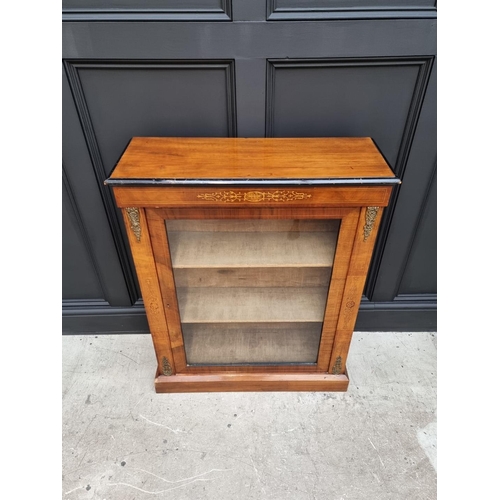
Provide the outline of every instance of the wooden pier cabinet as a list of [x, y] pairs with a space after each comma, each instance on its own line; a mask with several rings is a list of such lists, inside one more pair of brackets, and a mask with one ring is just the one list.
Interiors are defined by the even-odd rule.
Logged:
[[106, 183], [112, 187], [117, 205], [122, 211], [158, 362], [155, 384], [156, 392], [239, 391], [346, 391], [349, 382], [346, 367], [349, 347], [380, 221], [394, 185], [400, 183], [371, 138], [157, 138], [133, 137]]

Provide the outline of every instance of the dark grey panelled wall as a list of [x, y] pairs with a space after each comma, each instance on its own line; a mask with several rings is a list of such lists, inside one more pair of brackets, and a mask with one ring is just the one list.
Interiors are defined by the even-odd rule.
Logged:
[[402, 181], [385, 213], [356, 328], [360, 330], [421, 330], [436, 329], [436, 8], [430, 0], [154, 0], [63, 0], [63, 333], [124, 332], [148, 332], [148, 328], [120, 214], [115, 208], [111, 191], [103, 183], [132, 136], [206, 136], [275, 137], [372, 136]]

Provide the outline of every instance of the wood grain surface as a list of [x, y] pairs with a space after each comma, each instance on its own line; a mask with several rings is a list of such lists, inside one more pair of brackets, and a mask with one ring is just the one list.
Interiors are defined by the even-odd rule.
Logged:
[[281, 373], [277, 374], [249, 373], [241, 374], [235, 373], [219, 374], [187, 375], [178, 375], [170, 377], [158, 376], [155, 381], [156, 392], [160, 393], [179, 392], [244, 392], [253, 391], [257, 392], [266, 391], [347, 391], [349, 380], [346, 375], [312, 374], [297, 374]]
[[394, 174], [373, 142], [371, 138], [189, 138], [164, 137], [135, 137], [131, 141], [112, 173], [110, 180], [125, 179], [267, 179], [370, 178], [394, 178]]
[[346, 368], [346, 362], [354, 327], [357, 317], [368, 270], [372, 256], [378, 230], [384, 209], [379, 208], [370, 233], [366, 238], [365, 229], [367, 222], [367, 208], [362, 208], [360, 214], [347, 275], [340, 306], [340, 311], [330, 363], [329, 372], [344, 373]]
[[[260, 188], [223, 188], [211, 186], [203, 187], [177, 187], [173, 186], [139, 187], [129, 187], [115, 186], [113, 190], [118, 207], [128, 207], [132, 206], [154, 208], [168, 207], [173, 208], [191, 208], [195, 207], [206, 208], [218, 208], [227, 210], [233, 208], [249, 208], [268, 207], [277, 208], [286, 207], [296, 209], [307, 207], [319, 208], [334, 207], [379, 206], [387, 206], [391, 192], [391, 186], [327, 187], [299, 187], [292, 189]], [[287, 192], [300, 194], [305, 196], [286, 195]]]
[[163, 357], [167, 359], [174, 374], [175, 366], [173, 354], [171, 348], [171, 337], [169, 333], [157, 271], [157, 261], [152, 249], [150, 235], [145, 210], [140, 208], [138, 212], [141, 231], [139, 240], [134, 233], [126, 211], [122, 210], [125, 225], [140, 286], [152, 338], [158, 363], [158, 371], [163, 367]]

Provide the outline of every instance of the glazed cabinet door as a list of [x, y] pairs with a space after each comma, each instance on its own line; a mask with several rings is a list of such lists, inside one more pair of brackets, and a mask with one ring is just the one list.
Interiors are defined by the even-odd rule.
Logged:
[[151, 241], [165, 313], [176, 373], [241, 372], [326, 372], [329, 366], [340, 307], [360, 209], [257, 209], [146, 209]]

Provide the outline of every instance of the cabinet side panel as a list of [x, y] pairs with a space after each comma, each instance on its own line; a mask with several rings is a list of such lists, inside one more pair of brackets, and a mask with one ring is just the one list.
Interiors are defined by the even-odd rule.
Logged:
[[377, 234], [383, 211], [381, 207], [368, 207], [361, 210], [348, 272], [341, 304], [340, 311], [329, 370], [335, 374], [345, 373], [345, 366], [353, 331], [357, 316]]
[[328, 368], [331, 356], [332, 347], [334, 342], [336, 327], [339, 315], [340, 305], [348, 271], [351, 254], [359, 217], [359, 209], [353, 209], [349, 214], [342, 219], [339, 236], [336, 249], [336, 253], [326, 307], [323, 327], [318, 359], [318, 371], [325, 372]]
[[175, 361], [177, 372], [185, 370], [187, 366], [178, 305], [168, 240], [164, 220], [155, 210], [147, 209], [148, 226], [150, 230], [152, 249], [153, 249], [163, 301], [162, 305], [164, 309], [168, 325], [172, 351]]
[[149, 326], [158, 362], [158, 373], [169, 371], [175, 374], [175, 367], [171, 349], [169, 336], [158, 279], [146, 216], [144, 209], [122, 209], [122, 212], [129, 241], [146, 311]]

